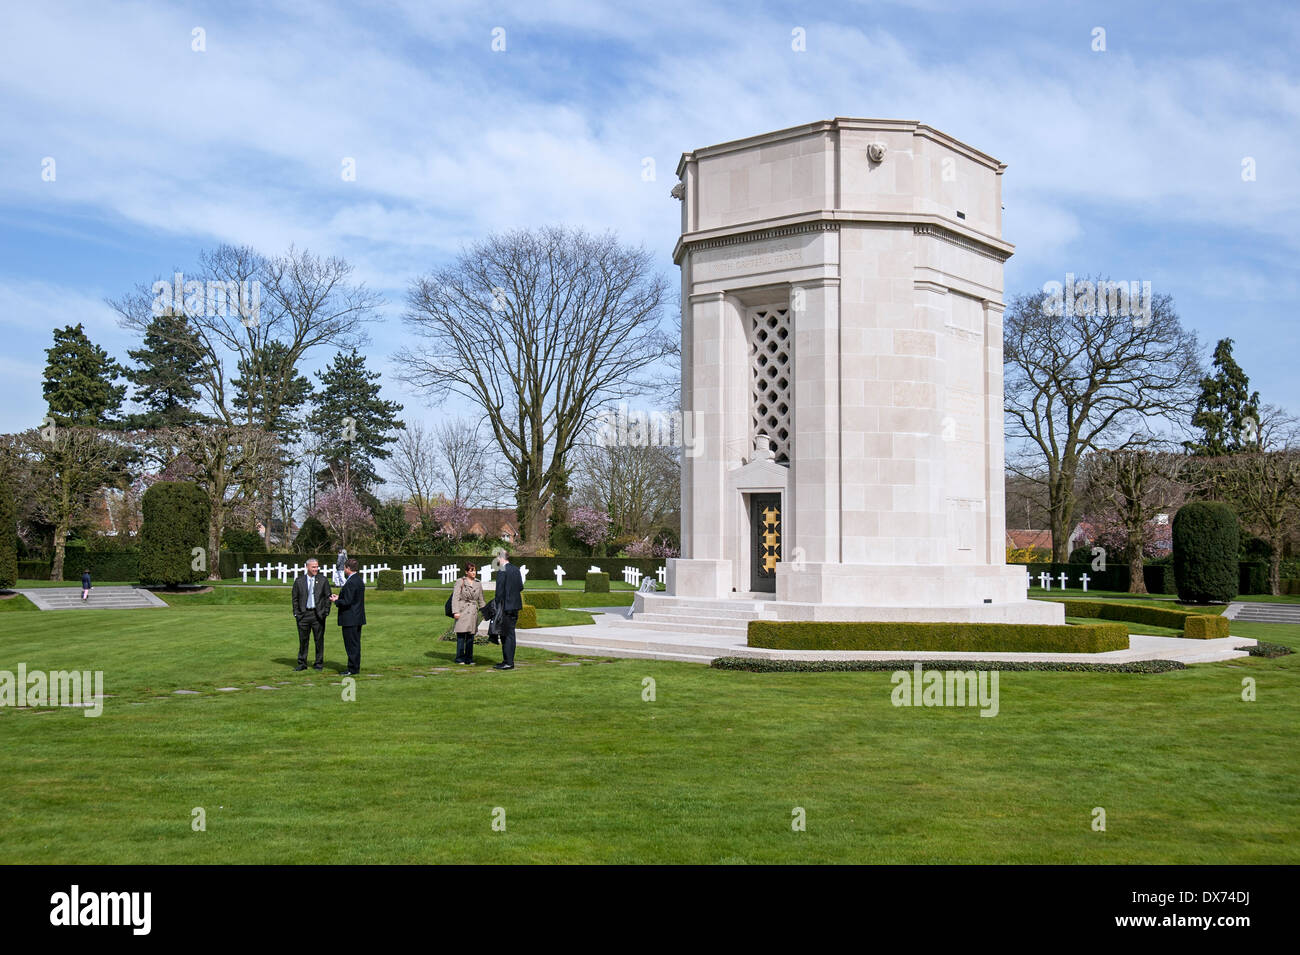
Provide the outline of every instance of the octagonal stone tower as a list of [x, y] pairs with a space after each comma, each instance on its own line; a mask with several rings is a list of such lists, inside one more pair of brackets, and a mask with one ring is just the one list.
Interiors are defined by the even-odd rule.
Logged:
[[1026, 600], [1024, 571], [1005, 566], [1002, 350], [1003, 264], [1014, 248], [1001, 238], [1001, 162], [919, 122], [836, 118], [684, 153], [673, 195], [682, 200], [682, 233], [673, 254], [682, 271], [682, 408], [694, 416], [697, 454], [683, 458], [681, 558], [669, 562], [667, 599], [767, 598], [770, 616], [792, 619], [933, 619], [1062, 622], [1061, 608]]

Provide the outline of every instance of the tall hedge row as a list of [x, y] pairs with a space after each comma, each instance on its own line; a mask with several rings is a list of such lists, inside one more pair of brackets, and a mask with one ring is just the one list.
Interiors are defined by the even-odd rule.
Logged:
[[[207, 554], [210, 508], [205, 496], [196, 486], [187, 482], [159, 482], [150, 487], [142, 499], [143, 524], [140, 534], [139, 557], [139, 577], [144, 586], [172, 586], [195, 583], [208, 577], [207, 561], [214, 556]], [[196, 549], [202, 549], [203, 561], [199, 562], [204, 569], [196, 569]]]
[[17, 537], [17, 525], [15, 504], [11, 485], [6, 481], [0, 481], [0, 589], [12, 588], [18, 580]]
[[1238, 561], [1240, 530], [1237, 517], [1228, 505], [1218, 502], [1192, 502], [1179, 509], [1174, 518], [1172, 532], [1175, 581], [1180, 600], [1192, 603], [1224, 603], [1232, 600], [1239, 593], [1239, 574]]

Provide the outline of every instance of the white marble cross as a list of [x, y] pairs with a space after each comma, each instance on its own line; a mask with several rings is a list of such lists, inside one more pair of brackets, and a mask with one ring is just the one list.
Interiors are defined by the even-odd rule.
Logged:
[[563, 578], [566, 573], [562, 566], [557, 564], [554, 570], [554, 574], [556, 579], [557, 588], [561, 588], [563, 585]]
[[1060, 585], [1061, 589], [1063, 590], [1067, 588], [1067, 576], [1065, 572], [1061, 572], [1059, 575]]
[[1088, 590], [1088, 585], [1090, 578], [1088, 574], [1084, 572], [1081, 576], [1082, 589], [1086, 593]]
[[529, 571], [528, 565], [522, 565], [520, 569], [521, 577], [526, 584]]
[[492, 585], [492, 577], [493, 569], [490, 561], [480, 568], [480, 575], [483, 585]]
[[251, 569], [245, 564], [237, 570], [242, 576], [242, 582], [245, 583], [247, 582], [247, 576]]
[[1045, 590], [1051, 590], [1051, 576], [1045, 572], [1041, 572], [1039, 576], [1040, 586]]
[[453, 582], [456, 578], [458, 571], [458, 565], [454, 564], [448, 564], [441, 567], [439, 571], [440, 575], [440, 580], [442, 584], [447, 584]]
[[655, 572], [660, 584], [666, 585], [667, 570], [666, 565], [663, 565]]

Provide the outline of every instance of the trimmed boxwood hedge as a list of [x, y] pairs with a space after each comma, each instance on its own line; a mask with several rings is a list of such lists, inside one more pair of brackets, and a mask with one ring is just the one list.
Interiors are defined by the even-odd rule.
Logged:
[[598, 573], [588, 572], [585, 578], [584, 592], [591, 593], [608, 593], [610, 589], [609, 584], [609, 573]]
[[1184, 610], [1102, 600], [1096, 601], [1067, 599], [1058, 601], [1064, 605], [1067, 616], [1095, 619], [1125, 621], [1182, 630], [1185, 638], [1200, 639], [1223, 637], [1229, 636], [1229, 621], [1221, 616], [1211, 613], [1188, 612]]
[[1265, 560], [1239, 560], [1238, 567], [1238, 593], [1243, 595], [1270, 594], [1269, 579], [1269, 562]]
[[194, 570], [194, 548], [207, 548], [210, 507], [207, 499], [199, 488], [189, 482], [157, 482], [147, 490], [142, 499], [143, 524], [140, 534], [139, 572], [141, 582], [146, 586], [173, 586], [194, 583], [207, 578], [207, 570]]
[[1172, 533], [1175, 578], [1180, 599], [1188, 603], [1227, 603], [1239, 593], [1238, 559], [1240, 531], [1237, 517], [1229, 506], [1221, 502], [1197, 501], [1185, 505], [1178, 510], [1173, 520]]
[[1118, 624], [1074, 625], [1048, 625], [983, 623], [844, 622], [754, 620], [748, 623], [748, 646], [789, 650], [1025, 652], [1096, 653], [1129, 648], [1128, 629]]
[[533, 604], [525, 603], [519, 613], [516, 625], [516, 629], [530, 629], [539, 627], [537, 616], [537, 608]]
[[534, 592], [530, 591], [528, 594], [528, 603], [538, 609], [558, 610], [562, 608], [561, 599], [561, 592], [557, 591], [540, 591]]
[[920, 663], [925, 670], [955, 670], [1022, 671], [1112, 672], [1123, 673], [1150, 674], [1186, 669], [1185, 663], [1169, 660], [1152, 660], [1123, 663], [1105, 663], [1061, 661], [931, 660], [776, 660], [746, 657], [718, 657], [709, 664], [716, 669], [765, 673], [802, 672], [873, 672], [907, 670]]
[[376, 589], [382, 591], [400, 591], [404, 590], [404, 580], [401, 570], [382, 570], [377, 573], [376, 578]]
[[[115, 581], [135, 581], [140, 579], [139, 566], [139, 550], [135, 548], [111, 550], [91, 550], [79, 545], [70, 545], [65, 548], [64, 579], [79, 579], [83, 569], [88, 568], [94, 580]], [[48, 579], [51, 569], [46, 561], [47, 566], [42, 577]], [[206, 528], [203, 544], [197, 546], [206, 546]]]
[[[33, 580], [48, 580], [52, 571], [52, 565], [50, 561], [31, 560], [18, 562], [18, 579]], [[126, 579], [134, 579], [134, 577]]]
[[18, 545], [16, 509], [11, 487], [8, 481], [0, 481], [0, 589], [11, 589], [18, 581], [18, 562], [17, 551]]

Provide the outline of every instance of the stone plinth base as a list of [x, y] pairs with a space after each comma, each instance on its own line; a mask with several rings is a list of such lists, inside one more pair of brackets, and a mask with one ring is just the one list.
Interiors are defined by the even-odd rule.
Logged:
[[666, 582], [667, 592], [685, 597], [720, 597], [731, 593], [732, 562], [728, 560], [705, 560], [677, 558], [666, 560], [667, 569]]

